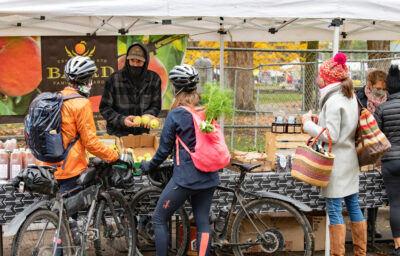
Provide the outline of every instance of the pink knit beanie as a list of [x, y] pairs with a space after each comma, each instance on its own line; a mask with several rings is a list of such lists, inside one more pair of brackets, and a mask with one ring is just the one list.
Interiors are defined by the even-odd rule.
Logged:
[[319, 73], [320, 78], [321, 78], [325, 81], [325, 85], [320, 87], [322, 88], [329, 84], [342, 81], [345, 78], [349, 76], [348, 68], [346, 64], [347, 56], [343, 53], [337, 53], [334, 57], [327, 60], [320, 66]]

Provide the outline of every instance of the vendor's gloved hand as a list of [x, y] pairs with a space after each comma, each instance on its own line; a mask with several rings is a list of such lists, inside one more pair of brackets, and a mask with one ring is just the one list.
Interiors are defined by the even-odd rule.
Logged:
[[150, 162], [148, 162], [144, 160], [142, 160], [140, 167], [141, 170], [143, 174], [147, 174], [150, 170]]

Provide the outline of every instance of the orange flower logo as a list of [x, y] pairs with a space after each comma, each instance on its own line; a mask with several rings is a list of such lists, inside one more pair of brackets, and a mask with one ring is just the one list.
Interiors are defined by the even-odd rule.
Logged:
[[72, 58], [78, 55], [92, 57], [96, 48], [96, 46], [95, 46], [91, 49], [87, 49], [86, 46], [87, 43], [84, 41], [80, 41], [82, 42], [77, 43], [74, 48], [73, 50], [69, 50], [66, 45], [65, 48], [65, 50], [67, 54], [70, 58]]

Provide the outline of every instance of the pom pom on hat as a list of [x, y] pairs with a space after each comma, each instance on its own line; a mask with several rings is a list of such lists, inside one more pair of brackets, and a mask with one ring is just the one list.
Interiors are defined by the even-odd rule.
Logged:
[[334, 61], [337, 63], [342, 65], [346, 63], [347, 59], [347, 56], [343, 53], [340, 52], [338, 53], [334, 56]]
[[321, 65], [319, 71], [319, 75], [325, 82], [325, 86], [321, 86], [322, 88], [329, 84], [339, 82], [348, 77], [348, 69], [346, 64], [347, 58], [345, 54], [343, 53], [337, 53], [334, 57], [327, 60]]

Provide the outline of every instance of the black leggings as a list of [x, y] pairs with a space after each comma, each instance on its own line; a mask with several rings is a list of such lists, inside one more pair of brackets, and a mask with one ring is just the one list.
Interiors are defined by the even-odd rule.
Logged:
[[382, 161], [382, 173], [385, 186], [389, 201], [390, 211], [390, 224], [393, 238], [400, 238], [400, 160], [391, 160], [389, 161]]
[[199, 190], [193, 190], [184, 188], [178, 185], [171, 179], [161, 194], [152, 217], [155, 232], [156, 250], [156, 256], [167, 256], [169, 240], [169, 234], [167, 222], [174, 212], [185, 203], [186, 200], [191, 199], [191, 203], [195, 220], [197, 231], [197, 246], [198, 256], [204, 256], [209, 255], [211, 240], [211, 230], [209, 220], [210, 207], [215, 189], [215, 187]]

